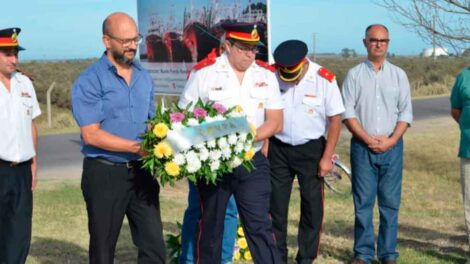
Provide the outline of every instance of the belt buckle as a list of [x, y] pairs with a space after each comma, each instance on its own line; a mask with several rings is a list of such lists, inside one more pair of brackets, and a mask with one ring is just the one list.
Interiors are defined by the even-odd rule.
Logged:
[[11, 162], [10, 165], [10, 167], [13, 167], [17, 165], [19, 163], [17, 162]]
[[130, 169], [134, 168], [133, 167], [132, 161], [127, 161], [126, 164], [126, 168]]

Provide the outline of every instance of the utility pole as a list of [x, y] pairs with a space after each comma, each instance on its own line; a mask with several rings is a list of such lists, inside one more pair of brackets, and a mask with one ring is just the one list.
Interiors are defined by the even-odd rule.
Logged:
[[315, 61], [316, 61], [316, 33], [314, 32], [315, 33], [311, 33], [313, 34], [313, 39], [312, 52], [313, 56], [312, 54], [312, 60]]
[[436, 48], [435, 31], [435, 22], [436, 18], [434, 14], [433, 17], [433, 26], [432, 24], [433, 29], [433, 33], [432, 37], [433, 36], [432, 40], [433, 44], [433, 58], [435, 62], [437, 58], [436, 53]]

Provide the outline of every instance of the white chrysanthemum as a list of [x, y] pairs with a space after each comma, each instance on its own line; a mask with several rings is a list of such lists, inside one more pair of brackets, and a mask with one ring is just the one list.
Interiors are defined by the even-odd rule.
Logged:
[[230, 161], [230, 166], [231, 168], [235, 168], [242, 164], [242, 159], [241, 159], [238, 157], [233, 157], [235, 158]]
[[221, 158], [222, 152], [219, 150], [213, 150], [209, 152], [209, 156], [212, 161], [219, 160]]
[[241, 153], [244, 149], [244, 143], [242, 142], [238, 142], [234, 148], [234, 152], [237, 154]]
[[229, 160], [231, 158], [232, 152], [230, 148], [231, 147], [225, 147], [227, 148], [223, 148], [222, 151], [222, 158], [225, 160]]
[[193, 118], [189, 118], [187, 124], [192, 127], [192, 126], [196, 126], [200, 124], [199, 123], [198, 119]]
[[192, 158], [197, 157], [197, 153], [193, 150], [191, 150], [185, 153], [184, 154], [187, 160]]
[[247, 133], [241, 133], [238, 137], [239, 141], [244, 142], [246, 141], [247, 137]]
[[220, 149], [226, 148], [228, 145], [227, 139], [226, 137], [222, 137], [217, 140], [217, 144]]
[[198, 157], [197, 153], [196, 153], [193, 151], [189, 151], [186, 155], [187, 164], [186, 168], [189, 173], [193, 173], [197, 171], [201, 168], [201, 162]]
[[199, 160], [192, 162], [188, 162], [188, 166], [187, 164], [186, 168], [189, 173], [194, 173], [198, 171], [201, 167], [201, 162]]
[[195, 148], [199, 150], [203, 148], [205, 148], [205, 143], [203, 143], [205, 142], [194, 145], [194, 149]]
[[235, 145], [237, 143], [238, 139], [239, 138], [235, 135], [237, 134], [232, 134], [228, 136], [228, 143], [231, 145]]
[[179, 153], [174, 155], [173, 162], [174, 162], [178, 165], [180, 166], [185, 164], [185, 158], [183, 154]]
[[199, 152], [199, 159], [202, 161], [204, 161], [208, 159], [209, 157], [209, 150], [208, 152], [207, 148], [204, 147], [200, 149]]
[[210, 148], [215, 148], [216, 146], [216, 142], [214, 138], [213, 140], [211, 140], [207, 141], [207, 147]]
[[213, 170], [213, 172], [219, 169], [220, 165], [220, 161], [219, 160], [215, 160], [210, 163], [210, 168], [212, 172]]

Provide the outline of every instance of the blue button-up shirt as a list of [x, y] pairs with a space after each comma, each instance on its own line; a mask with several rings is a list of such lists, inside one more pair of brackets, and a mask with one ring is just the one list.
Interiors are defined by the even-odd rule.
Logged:
[[[132, 62], [132, 77], [129, 87], [126, 82], [118, 73], [116, 68], [104, 54], [99, 60], [88, 68], [78, 77], [73, 86], [72, 93], [72, 106], [74, 118], [80, 127], [98, 123], [101, 129], [117, 136], [131, 140], [135, 140], [140, 141], [140, 135], [146, 131], [146, 120], [153, 117], [155, 113], [154, 92], [154, 86], [153, 81], [149, 73], [136, 62]], [[118, 162], [123, 162], [138, 159], [138, 155], [131, 153], [113, 152], [83, 144], [82, 139], [82, 153], [88, 157], [102, 157], [111, 161]]]
[[411, 124], [412, 120], [412, 109], [409, 82], [405, 72], [400, 68], [386, 61], [377, 72], [370, 61], [366, 61], [351, 69], [348, 73], [343, 83], [342, 92], [345, 109], [342, 119], [357, 118], [366, 132], [370, 135], [388, 135], [392, 134], [397, 123], [401, 121]]

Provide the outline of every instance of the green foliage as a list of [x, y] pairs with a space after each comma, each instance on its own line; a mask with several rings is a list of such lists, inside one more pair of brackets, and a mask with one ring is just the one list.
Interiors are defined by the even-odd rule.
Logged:
[[166, 242], [167, 249], [169, 256], [170, 264], [178, 264], [179, 262], [179, 257], [181, 256], [182, 250], [182, 243], [181, 238], [182, 240], [181, 232], [182, 224], [179, 222], [177, 222], [177, 227], [179, 232], [176, 234], [167, 234], [166, 237], [167, 237]]
[[[449, 94], [456, 76], [464, 68], [470, 64], [465, 58], [451, 57], [439, 57], [436, 61], [432, 58], [410, 57], [393, 57], [388, 60], [403, 69], [407, 74], [411, 86], [412, 96], [419, 96], [436, 95]], [[316, 61], [321, 65], [327, 68], [335, 74], [339, 86], [341, 87], [348, 70], [366, 59], [364, 58], [351, 58], [347, 59], [336, 57], [334, 58], [318, 58]]]
[[[431, 58], [407, 57], [394, 57], [389, 60], [405, 70], [411, 83], [412, 93], [413, 96], [444, 94], [448, 94], [456, 75], [469, 64], [466, 58], [448, 57], [440, 57], [435, 61]], [[70, 100], [72, 84], [82, 71], [96, 61], [96, 59], [88, 59], [86, 60], [42, 61], [33, 61], [22, 63], [19, 68], [28, 75], [34, 79], [34, 84], [38, 98], [41, 103], [46, 103], [46, 91], [55, 80], [56, 86], [52, 93], [52, 104], [61, 108], [70, 108], [71, 104]], [[338, 84], [341, 85], [348, 70], [365, 59], [363, 58], [350, 58], [346, 59], [339, 57], [331, 58], [318, 58], [317, 62], [332, 71], [337, 77]], [[169, 101], [175, 102], [178, 98], [173, 98]]]
[[34, 84], [38, 100], [42, 103], [46, 103], [46, 91], [55, 80], [56, 85], [51, 95], [52, 104], [62, 108], [70, 108], [71, 104], [70, 100], [71, 94], [71, 90], [73, 83], [80, 73], [90, 65], [96, 61], [96, 59], [88, 59], [86, 60], [75, 60], [53, 61], [40, 62], [38, 61], [33, 61], [20, 64], [20, 69], [34, 80], [33, 84]]

